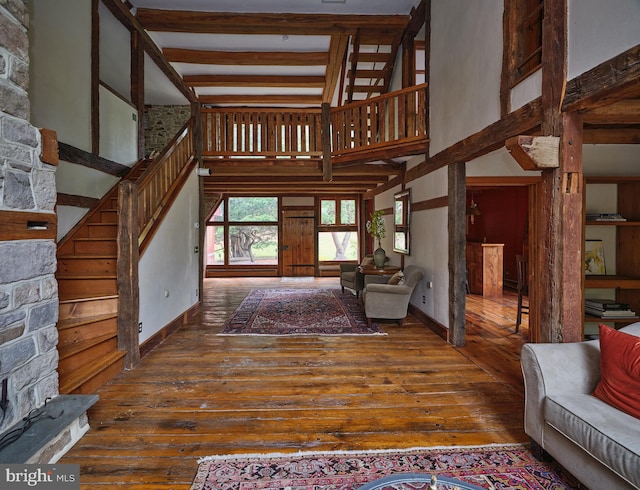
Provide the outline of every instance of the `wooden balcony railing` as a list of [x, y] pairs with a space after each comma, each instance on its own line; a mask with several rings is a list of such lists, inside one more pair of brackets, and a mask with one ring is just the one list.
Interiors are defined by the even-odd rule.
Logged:
[[332, 158], [365, 150], [381, 149], [388, 146], [410, 145], [414, 143], [427, 141], [427, 119], [426, 105], [428, 85], [426, 83], [332, 109], [331, 114], [332, 136]]
[[154, 224], [163, 213], [167, 211], [169, 205], [175, 197], [175, 190], [181, 186], [195, 158], [195, 154], [191, 127], [192, 121], [188, 121], [178, 133], [173, 140], [136, 181], [137, 195], [137, 218], [138, 240], [141, 252], [143, 250]]
[[[266, 158], [285, 157], [318, 158], [322, 156], [322, 122], [321, 109], [277, 109], [261, 110], [257, 108], [214, 108], [201, 110], [204, 136], [203, 157], [208, 158]], [[331, 154], [334, 161], [353, 159], [353, 154], [367, 151], [370, 156], [393, 146], [396, 155], [409, 154], [425, 147], [427, 140], [427, 84], [422, 84], [337, 108], [331, 109]]]
[[269, 109], [263, 111], [257, 108], [214, 108], [201, 110], [203, 121], [203, 156], [227, 158], [236, 157], [275, 157], [279, 156], [296, 157], [318, 157], [322, 155], [321, 123], [321, 109], [301, 109], [297, 110], [285, 109]]

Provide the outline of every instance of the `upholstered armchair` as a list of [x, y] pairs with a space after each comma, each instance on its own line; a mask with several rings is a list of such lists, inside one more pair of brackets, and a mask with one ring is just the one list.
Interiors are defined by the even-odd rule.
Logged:
[[404, 269], [402, 281], [398, 284], [388, 284], [390, 277], [369, 275], [365, 276], [365, 283], [363, 293], [363, 300], [365, 308], [365, 313], [370, 326], [373, 319], [390, 319], [397, 320], [401, 327], [404, 319], [407, 315], [409, 302], [414, 289], [423, 277], [423, 272], [417, 266], [409, 266]]
[[356, 293], [356, 297], [358, 297], [364, 286], [364, 276], [359, 269], [360, 265], [365, 265], [368, 263], [373, 263], [373, 255], [368, 255], [363, 258], [362, 264], [348, 263], [344, 263], [340, 264], [340, 285], [344, 293], [345, 287], [351, 289]]

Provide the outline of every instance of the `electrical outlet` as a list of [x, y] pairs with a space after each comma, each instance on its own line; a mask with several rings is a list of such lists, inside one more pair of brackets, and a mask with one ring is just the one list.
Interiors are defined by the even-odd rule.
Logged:
[[422, 297], [422, 303], [425, 304], [426, 304], [426, 297], [424, 294]]
[[141, 333], [142, 333], [142, 324], [143, 326], [142, 322], [139, 322], [138, 327], [138, 332]]

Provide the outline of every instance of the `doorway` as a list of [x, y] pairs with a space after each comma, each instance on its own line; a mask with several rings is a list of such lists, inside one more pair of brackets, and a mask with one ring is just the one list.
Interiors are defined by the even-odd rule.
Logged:
[[282, 229], [280, 249], [281, 253], [282, 275], [292, 277], [315, 276], [315, 235], [314, 231], [315, 219], [315, 211], [312, 209], [299, 209], [282, 210]]
[[[467, 226], [467, 242], [503, 244], [503, 295], [495, 298], [486, 299], [489, 304], [484, 306], [490, 311], [488, 320], [502, 323], [501, 327], [515, 332], [517, 311], [517, 262], [516, 257], [520, 255], [529, 256], [532, 246], [532, 237], [535, 237], [536, 221], [535, 204], [537, 200], [537, 190], [540, 179], [536, 177], [514, 178], [468, 177], [466, 192]], [[486, 300], [482, 296], [471, 295], [466, 302], [473, 301], [475, 311], [482, 310], [475, 302]], [[531, 284], [529, 301], [535, 294], [534, 285]], [[531, 336], [534, 325], [529, 324], [528, 335]]]

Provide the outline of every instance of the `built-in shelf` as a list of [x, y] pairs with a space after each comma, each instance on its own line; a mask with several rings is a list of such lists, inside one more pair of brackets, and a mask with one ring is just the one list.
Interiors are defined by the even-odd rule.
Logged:
[[633, 289], [640, 289], [640, 278], [634, 278], [618, 275], [587, 275], [585, 278], [585, 287], [590, 288], [610, 288]]
[[636, 221], [627, 221], [611, 220], [609, 221], [586, 221], [586, 226], [604, 226], [602, 225], [611, 226], [618, 226], [622, 227], [627, 226], [640, 226], [640, 222]]
[[[588, 184], [612, 184], [616, 186], [611, 192], [615, 192], [615, 198], [611, 200], [598, 201], [596, 196], [595, 207], [589, 212], [617, 213], [627, 220], [601, 220], [585, 221], [585, 227], [610, 227], [611, 230], [591, 228], [590, 234], [601, 236], [605, 239], [605, 250], [613, 250], [615, 259], [611, 270], [615, 270], [617, 275], [585, 275], [584, 280], [584, 289], [609, 289], [617, 302], [629, 304], [632, 311], [640, 313], [640, 267], [638, 238], [640, 231], [640, 176], [599, 176], [585, 178], [587, 198], [588, 199], [590, 191], [603, 193], [603, 188], [592, 187]], [[639, 317], [602, 318], [587, 313], [584, 317], [584, 323], [613, 323], [618, 328], [630, 323], [637, 322]]]

